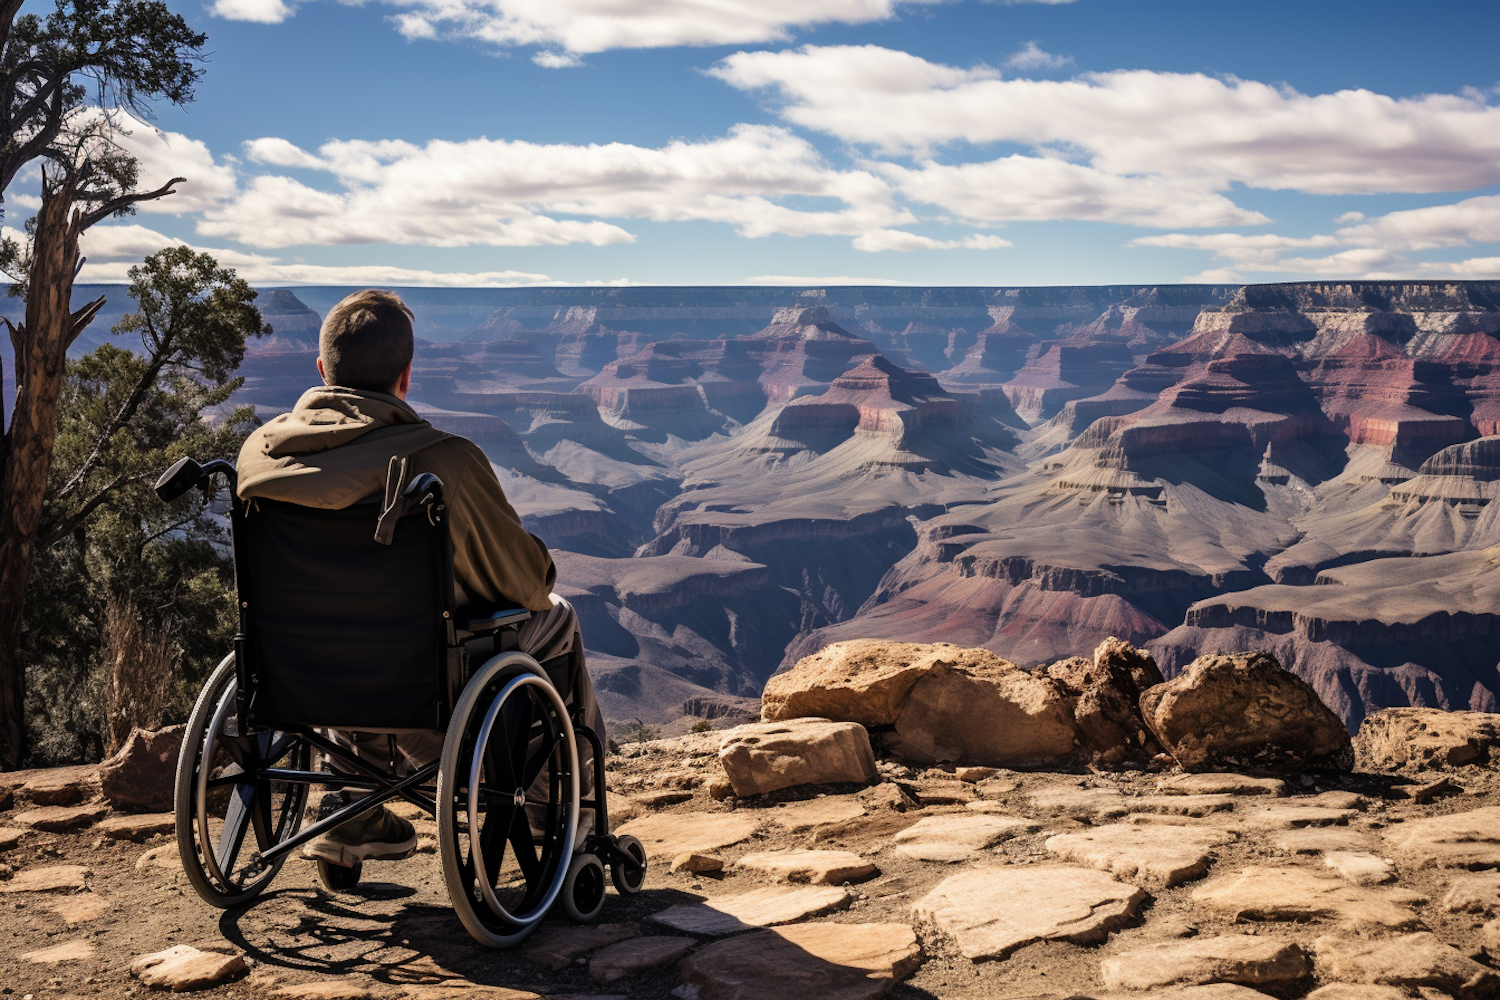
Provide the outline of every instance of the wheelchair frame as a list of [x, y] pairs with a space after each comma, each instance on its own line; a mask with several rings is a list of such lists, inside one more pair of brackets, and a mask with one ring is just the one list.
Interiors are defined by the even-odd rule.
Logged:
[[[249, 901], [266, 889], [288, 857], [309, 842], [399, 797], [438, 819], [438, 849], [449, 894], [461, 921], [478, 942], [491, 946], [512, 945], [534, 930], [559, 897], [568, 916], [583, 922], [597, 917], [605, 899], [605, 866], [618, 892], [632, 895], [644, 886], [645, 850], [635, 837], [611, 835], [605, 786], [605, 748], [599, 735], [583, 722], [581, 706], [568, 709], [547, 667], [517, 649], [517, 630], [532, 613], [522, 608], [500, 609], [486, 616], [458, 619], [449, 598], [443, 611], [443, 650], [437, 655], [438, 729], [445, 731], [442, 757], [402, 775], [398, 760], [383, 769], [318, 731], [324, 727], [292, 722], [258, 723], [253, 708], [258, 684], [244, 581], [248, 503], [237, 498], [237, 470], [225, 460], [200, 464], [186, 457], [162, 474], [155, 491], [166, 502], [198, 487], [211, 499], [219, 476], [229, 488], [239, 624], [234, 649], [206, 681], [188, 724], [178, 762], [176, 791], [177, 837], [182, 863], [200, 898], [222, 909]], [[453, 564], [440, 481], [423, 474], [401, 492], [399, 516], [423, 515], [439, 533], [450, 594]], [[300, 825], [313, 786], [367, 793], [304, 828]], [[522, 912], [513, 912], [499, 899], [497, 883], [508, 845], [526, 883]], [[330, 889], [350, 889], [359, 879], [361, 863], [346, 867], [318, 860], [319, 876]], [[545, 772], [551, 790], [540, 846], [532, 826], [533, 801], [527, 795]], [[589, 800], [579, 797], [579, 735], [594, 765], [594, 792]], [[207, 806], [213, 796], [227, 801], [215, 846]], [[595, 827], [575, 854], [579, 812], [592, 809]], [[522, 705], [524, 740], [510, 730], [507, 705]], [[242, 848], [252, 832], [257, 848], [239, 865]], [[467, 759], [465, 745], [482, 707], [482, 718]], [[512, 791], [496, 791], [497, 776], [509, 776]], [[491, 746], [497, 728], [509, 760]], [[532, 698], [543, 702], [543, 717], [532, 718]], [[546, 751], [533, 757], [532, 744], [539, 738]], [[322, 755], [330, 770], [315, 768], [314, 756]], [[566, 803], [557, 801], [563, 782], [569, 789]], [[560, 805], [567, 817], [557, 830]], [[215, 769], [220, 750], [227, 760]]]

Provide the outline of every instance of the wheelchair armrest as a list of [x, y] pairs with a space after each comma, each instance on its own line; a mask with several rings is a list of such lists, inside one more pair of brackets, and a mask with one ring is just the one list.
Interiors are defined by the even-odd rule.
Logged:
[[470, 633], [483, 633], [509, 626], [516, 626], [532, 617], [532, 611], [522, 607], [499, 607], [490, 609], [480, 608], [471, 608], [462, 610], [458, 618], [458, 628]]

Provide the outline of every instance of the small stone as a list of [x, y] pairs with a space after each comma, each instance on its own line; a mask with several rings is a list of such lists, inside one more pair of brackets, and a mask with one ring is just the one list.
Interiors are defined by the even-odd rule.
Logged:
[[888, 781], [860, 793], [860, 800], [871, 808], [880, 809], [889, 809], [901, 812], [919, 808], [917, 801], [913, 798], [897, 783]]
[[753, 812], [720, 813], [689, 812], [652, 815], [630, 822], [616, 832], [635, 836], [642, 842], [648, 856], [675, 856], [682, 853], [712, 853], [749, 838], [759, 824], [759, 817]]
[[1232, 773], [1185, 773], [1162, 779], [1157, 786], [1162, 794], [1188, 795], [1282, 796], [1287, 793], [1286, 783], [1282, 779], [1253, 777]]
[[948, 814], [923, 818], [895, 836], [897, 853], [921, 860], [944, 862], [962, 861], [976, 856], [979, 851], [1019, 834], [1033, 832], [1040, 828], [1038, 824], [1023, 818], [980, 814]]
[[1363, 852], [1346, 852], [1334, 851], [1323, 854], [1323, 863], [1349, 881], [1361, 885], [1377, 885], [1393, 881], [1395, 876], [1388, 861], [1374, 854]]
[[676, 856], [669, 867], [671, 872], [683, 872], [697, 874], [717, 873], [723, 870], [725, 863], [722, 858], [712, 855], [689, 852], [685, 852]]
[[171, 813], [158, 813], [154, 814], [131, 814], [107, 817], [99, 822], [95, 828], [98, 832], [111, 839], [130, 840], [140, 840], [156, 834], [167, 834], [175, 832], [175, 815]]
[[955, 776], [961, 781], [971, 783], [976, 783], [988, 780], [1000, 773], [999, 769], [990, 767], [972, 766], [961, 766], [954, 769]]
[[86, 879], [90, 874], [89, 869], [83, 866], [71, 864], [21, 870], [11, 880], [0, 882], [0, 894], [12, 894], [26, 892], [42, 892], [64, 889], [77, 891], [86, 887]]
[[1366, 851], [1375, 846], [1374, 838], [1370, 834], [1345, 827], [1306, 827], [1275, 832], [1270, 839], [1278, 850], [1293, 854], [1313, 854], [1331, 851], [1346, 851], [1355, 852]]
[[1398, 786], [1393, 791], [1420, 804], [1426, 804], [1442, 797], [1465, 794], [1465, 790], [1446, 777], [1425, 784]]
[[1423, 931], [1398, 937], [1369, 940], [1322, 936], [1314, 944], [1320, 978], [1410, 988], [1428, 986], [1474, 997], [1493, 997], [1500, 988], [1500, 978], [1491, 970], [1467, 957], [1429, 932]]
[[1125, 815], [1129, 811], [1124, 795], [1112, 789], [1067, 787], [1046, 789], [1030, 795], [1031, 806], [1041, 812], [1081, 820], [1091, 820], [1106, 819]]
[[1500, 807], [1489, 807], [1469, 811], [1408, 821], [1385, 830], [1384, 834], [1388, 848], [1400, 855], [1441, 866], [1478, 869], [1500, 867]]
[[1122, 824], [1097, 827], [1075, 833], [1056, 835], [1046, 840], [1046, 848], [1066, 860], [1072, 860], [1110, 872], [1122, 878], [1132, 878], [1158, 886], [1170, 887], [1200, 876], [1206, 872], [1212, 849], [1233, 839], [1233, 834], [1213, 827], [1155, 826], [1148, 828]]
[[545, 925], [528, 943], [522, 955], [529, 961], [557, 971], [566, 968], [582, 955], [641, 935], [639, 925], [626, 923], [609, 923], [583, 927], [563, 925]]
[[17, 846], [21, 840], [29, 831], [22, 828], [0, 827], [0, 850], [8, 850]]
[[43, 949], [23, 953], [20, 957], [24, 961], [40, 964], [57, 964], [62, 962], [87, 960], [94, 957], [94, 949], [91, 943], [85, 939], [75, 939], [56, 944]]
[[1330, 919], [1352, 926], [1404, 929], [1421, 926], [1421, 921], [1411, 908], [1411, 904], [1425, 902], [1427, 898], [1409, 890], [1394, 887], [1381, 889], [1351, 885], [1342, 879], [1320, 876], [1304, 868], [1279, 868], [1250, 866], [1236, 874], [1217, 876], [1192, 892], [1192, 900], [1242, 920], [1294, 920]]
[[1442, 902], [1442, 908], [1448, 912], [1464, 912], [1490, 916], [1500, 912], [1500, 873], [1491, 873], [1455, 875], [1450, 882], [1450, 889]]
[[1239, 934], [1228, 934], [1159, 944], [1136, 948], [1106, 959], [1101, 964], [1101, 975], [1105, 985], [1113, 989], [1147, 990], [1172, 985], [1191, 985], [1221, 982], [1255, 985], [1282, 985], [1294, 983], [1310, 973], [1312, 963], [1295, 943], [1274, 938]]
[[634, 796], [636, 802], [646, 809], [657, 809], [691, 800], [694, 795], [691, 791], [676, 789], [642, 793]]
[[722, 801], [733, 796], [733, 785], [725, 778], [717, 778], [708, 782], [704, 787], [711, 798], [717, 801]]
[[47, 907], [60, 916], [69, 927], [94, 920], [110, 910], [112, 906], [108, 899], [96, 892], [49, 899]]
[[373, 984], [342, 980], [328, 980], [280, 987], [274, 990], [272, 995], [293, 1000], [375, 1000], [383, 994], [376, 991]]
[[67, 832], [90, 825], [109, 812], [108, 805], [100, 803], [72, 806], [45, 806], [12, 815], [11, 821], [30, 828], [50, 832]]
[[779, 722], [745, 724], [724, 732], [718, 756], [736, 795], [743, 797], [801, 785], [847, 783], [865, 784], [879, 779], [867, 731], [859, 723], [812, 718], [800, 718]]
[[927, 780], [914, 785], [915, 794], [923, 806], [966, 804], [974, 798], [975, 792], [971, 785], [957, 780]]
[[590, 977], [599, 982], [609, 983], [676, 960], [690, 951], [698, 944], [693, 938], [670, 936], [654, 936], [629, 939], [606, 947], [593, 955], [589, 963]]
[[248, 971], [242, 956], [203, 951], [187, 945], [179, 945], [163, 951], [138, 957], [130, 963], [130, 973], [148, 986], [169, 989], [175, 992], [210, 987]]
[[650, 922], [682, 932], [707, 936], [724, 936], [755, 928], [794, 922], [847, 907], [854, 897], [840, 888], [807, 886], [788, 889], [769, 887], [731, 896], [719, 897], [704, 902], [674, 905], [647, 918]]
[[1295, 801], [1300, 804], [1340, 810], [1352, 810], [1361, 811], [1365, 809], [1368, 803], [1364, 797], [1355, 793], [1335, 790], [1331, 790], [1311, 796], [1300, 797]]
[[1244, 822], [1248, 827], [1265, 830], [1288, 829], [1311, 826], [1326, 826], [1346, 823], [1357, 814], [1355, 810], [1314, 805], [1301, 805], [1291, 801], [1248, 812], [1244, 815]]
[[18, 798], [36, 805], [73, 805], [95, 796], [99, 790], [99, 775], [97, 767], [90, 765], [50, 768], [37, 772], [18, 788]]
[[1132, 919], [1148, 898], [1146, 892], [1094, 870], [1069, 866], [977, 866], [946, 878], [912, 907], [924, 937], [931, 936], [949, 943], [971, 961], [999, 959], [1018, 948], [1037, 941], [1060, 940], [1083, 944], [1099, 942]]
[[137, 859], [134, 866], [137, 871], [142, 871], [152, 868], [168, 871], [181, 871], [180, 851], [175, 843], [167, 843], [150, 848]]
[[821, 924], [794, 925], [751, 933], [709, 945], [685, 960], [680, 967], [685, 986], [693, 991], [690, 996], [716, 1000], [786, 1000], [790, 997], [814, 1000], [870, 1000], [886, 992], [892, 983], [912, 973], [921, 962], [921, 950], [911, 929], [901, 924]]
[[795, 849], [786, 851], [753, 853], [743, 856], [735, 865], [781, 878], [789, 882], [817, 885], [836, 885], [865, 880], [877, 873], [876, 866], [858, 855], [848, 851]]
[[803, 802], [788, 803], [766, 813], [768, 820], [789, 832], [798, 832], [830, 824], [846, 822], [865, 816], [865, 808], [856, 796], [827, 796]]

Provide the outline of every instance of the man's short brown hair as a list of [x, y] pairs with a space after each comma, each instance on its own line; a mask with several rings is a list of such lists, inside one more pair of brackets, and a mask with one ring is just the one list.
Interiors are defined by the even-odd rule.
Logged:
[[320, 329], [319, 348], [325, 380], [332, 386], [389, 393], [394, 389], [414, 356], [413, 313], [394, 292], [367, 288], [347, 296], [329, 311]]

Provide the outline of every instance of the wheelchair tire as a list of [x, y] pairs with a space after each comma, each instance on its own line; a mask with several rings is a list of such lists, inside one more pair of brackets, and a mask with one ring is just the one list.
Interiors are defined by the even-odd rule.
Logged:
[[362, 871], [362, 863], [357, 861], [353, 865], [347, 866], [334, 864], [320, 858], [317, 862], [317, 869], [320, 880], [327, 889], [337, 892], [349, 890], [359, 883]]
[[493, 948], [516, 944], [537, 927], [562, 892], [578, 829], [579, 797], [578, 745], [566, 706], [543, 669], [530, 656], [512, 650], [492, 658], [474, 673], [453, 709], [444, 741], [437, 786], [438, 851], [449, 894], [459, 919], [476, 940]]
[[249, 767], [280, 762], [297, 769], [308, 768], [311, 754], [306, 742], [292, 735], [270, 732], [242, 737], [235, 732], [237, 721], [234, 712], [236, 676], [232, 653], [209, 676], [190, 715], [179, 754], [174, 793], [175, 826], [180, 859], [190, 884], [204, 901], [221, 909], [235, 906], [257, 896], [271, 883], [286, 857], [267, 864], [256, 861], [258, 853], [294, 835], [301, 823], [309, 786], [261, 781], [235, 781]]
[[619, 835], [614, 838], [616, 849], [634, 859], [640, 865], [640, 870], [632, 875], [625, 864], [618, 860], [614, 861], [610, 867], [611, 881], [620, 895], [629, 896], [640, 892], [644, 885], [647, 865], [646, 853], [643, 845], [636, 837], [629, 835]]
[[574, 856], [564, 881], [561, 898], [564, 911], [571, 920], [580, 923], [588, 923], [596, 919], [604, 905], [607, 885], [604, 865], [596, 855], [589, 853], [581, 853]]

